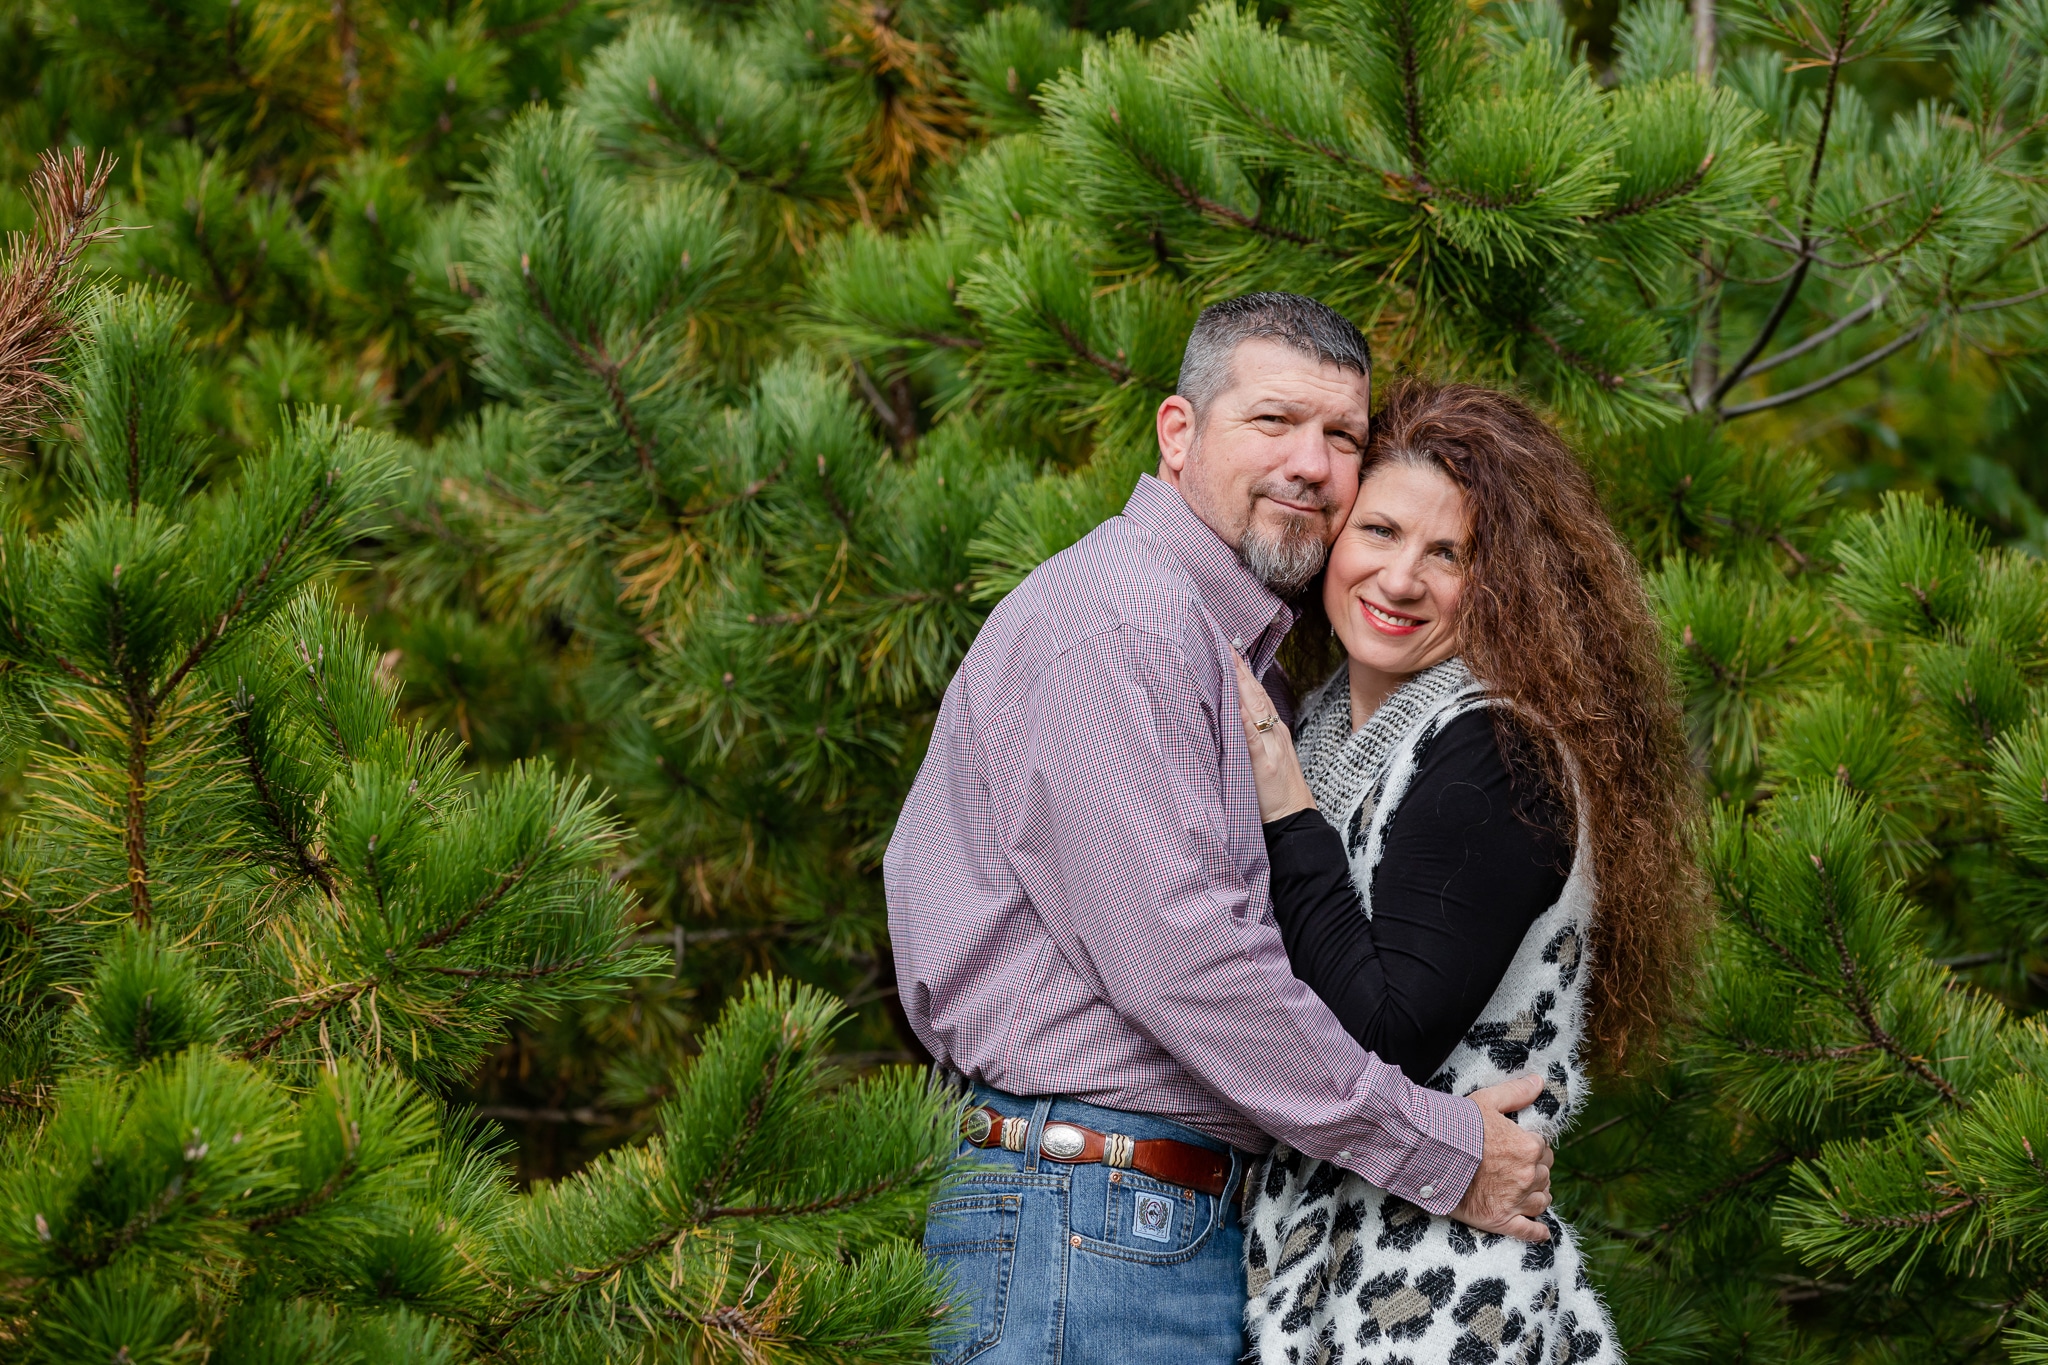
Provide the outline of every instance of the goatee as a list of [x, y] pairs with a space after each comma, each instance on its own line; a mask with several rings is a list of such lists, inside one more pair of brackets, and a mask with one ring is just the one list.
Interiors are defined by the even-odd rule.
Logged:
[[[1323, 537], [1323, 520], [1307, 514], [1287, 513], [1277, 527], [1262, 526], [1255, 518], [1248, 523], [1237, 551], [1242, 561], [1260, 581], [1282, 597], [1290, 597], [1305, 585], [1325, 566], [1328, 548]], [[1327, 510], [1329, 500], [1317, 490], [1292, 487], [1281, 491], [1290, 501], [1315, 505]], [[1271, 494], [1266, 489], [1254, 490], [1254, 507], [1258, 496]]]

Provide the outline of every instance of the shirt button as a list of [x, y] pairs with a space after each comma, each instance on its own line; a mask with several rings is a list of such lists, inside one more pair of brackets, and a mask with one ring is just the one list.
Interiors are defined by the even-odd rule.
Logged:
[[1237, 651], [1242, 652], [1245, 647], [1242, 637], [1233, 637], [1230, 642], [1232, 648]]
[[1341, 1160], [1349, 1160], [1352, 1156], [1352, 1152], [1348, 1149], [1344, 1149], [1336, 1152], [1336, 1159]]
[[1426, 1199], [1432, 1198], [1435, 1193], [1435, 1186], [1432, 1184], [1424, 1184], [1418, 1190], [1418, 1194], [1421, 1198]]

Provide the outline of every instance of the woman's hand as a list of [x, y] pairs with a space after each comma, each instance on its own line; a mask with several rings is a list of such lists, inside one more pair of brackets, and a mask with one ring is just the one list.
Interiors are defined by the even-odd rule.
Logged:
[[1288, 727], [1279, 721], [1272, 701], [1243, 658], [1234, 655], [1240, 698], [1240, 711], [1256, 785], [1262, 823], [1269, 823], [1316, 805], [1302, 772]]

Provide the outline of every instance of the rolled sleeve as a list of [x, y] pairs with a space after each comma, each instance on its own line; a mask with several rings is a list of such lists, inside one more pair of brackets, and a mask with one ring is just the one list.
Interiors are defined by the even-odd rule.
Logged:
[[1324, 1004], [1291, 973], [1278, 929], [1231, 844], [1220, 745], [1237, 740], [1236, 698], [1199, 677], [1182, 644], [1124, 623], [1078, 643], [1039, 674], [1023, 709], [1025, 749], [1016, 800], [1003, 832], [1010, 861], [1057, 946], [1117, 1012], [1257, 1127], [1307, 1155], [1328, 1160], [1435, 1213], [1449, 1212], [1469, 1186], [1483, 1150], [1482, 1117], [1473, 1101], [1424, 1089], [1356, 1045]]

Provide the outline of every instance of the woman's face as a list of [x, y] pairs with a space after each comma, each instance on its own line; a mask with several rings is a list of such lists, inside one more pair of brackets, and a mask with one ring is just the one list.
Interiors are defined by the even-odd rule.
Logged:
[[1458, 617], [1468, 523], [1463, 494], [1445, 473], [1434, 465], [1382, 463], [1362, 483], [1351, 514], [1331, 549], [1323, 595], [1328, 616], [1353, 663], [1393, 679], [1409, 677], [1455, 654], [1458, 644]]

